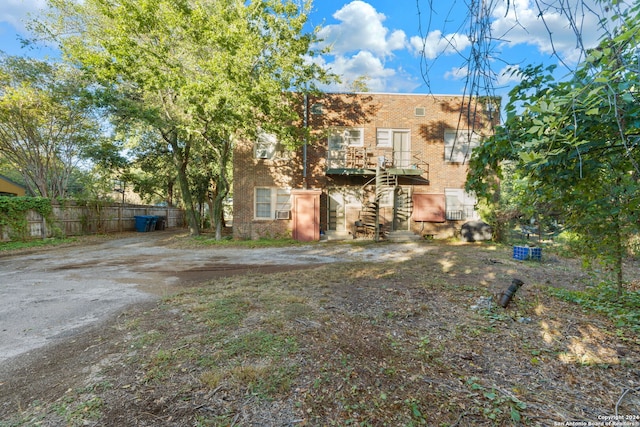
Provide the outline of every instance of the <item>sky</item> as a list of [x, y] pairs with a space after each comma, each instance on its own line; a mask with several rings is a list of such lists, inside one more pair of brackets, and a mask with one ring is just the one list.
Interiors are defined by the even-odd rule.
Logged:
[[[479, 87], [494, 89], [493, 95], [504, 96], [518, 78], [504, 71], [528, 65], [549, 64], [559, 62], [571, 68], [577, 61], [576, 37], [567, 20], [552, 7], [542, 12], [536, 8], [535, 0], [485, 0], [478, 2], [463, 0], [438, 1], [428, 0], [315, 0], [307, 29], [320, 28], [318, 48], [330, 47], [330, 53], [316, 59], [341, 77], [342, 83], [326, 90], [343, 91], [353, 89], [353, 82], [363, 78], [371, 92], [406, 93], [461, 94]], [[0, 50], [9, 54], [42, 57], [56, 53], [46, 47], [27, 50], [21, 48], [19, 37], [30, 37], [24, 23], [46, 5], [46, 0], [0, 0]], [[491, 79], [482, 78], [483, 84], [471, 85], [468, 59], [471, 55], [470, 28], [474, 28], [468, 17], [467, 3], [480, 3], [486, 6], [485, 19], [491, 23], [491, 35], [496, 41], [486, 48], [482, 68]], [[589, 47], [594, 47], [598, 37], [598, 17], [577, 6], [589, 2], [595, 11], [600, 9], [590, 0], [546, 0], [552, 6], [554, 1], [576, 5], [572, 11], [585, 29], [582, 42]], [[553, 44], [548, 34], [553, 33]]]

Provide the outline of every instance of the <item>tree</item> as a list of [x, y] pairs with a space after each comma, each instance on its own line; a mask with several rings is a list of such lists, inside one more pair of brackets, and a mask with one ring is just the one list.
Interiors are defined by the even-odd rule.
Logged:
[[[191, 156], [205, 145], [217, 162], [214, 209], [222, 211], [222, 203], [229, 190], [228, 168], [235, 138], [253, 138], [259, 128], [278, 135], [284, 143], [296, 145], [290, 125], [296, 120], [294, 110], [289, 104], [293, 91], [313, 86], [315, 80], [324, 78], [324, 72], [307, 59], [312, 54], [313, 34], [302, 33], [311, 3], [299, 7], [296, 1], [266, 0], [245, 2], [240, 0], [122, 0], [115, 3], [108, 0], [87, 0], [81, 3], [70, 0], [48, 0], [54, 11], [52, 19], [39, 26], [41, 32], [50, 34], [61, 43], [62, 51], [99, 83], [103, 93], [102, 100], [121, 118], [138, 120], [157, 129], [172, 156], [187, 213], [191, 234], [199, 234], [199, 229], [188, 180], [188, 170]], [[216, 219], [216, 237], [221, 238], [221, 223]]]
[[468, 188], [486, 197], [496, 193], [491, 185], [494, 173], [500, 178], [504, 161], [508, 161], [514, 166], [517, 176], [525, 179], [527, 200], [520, 200], [521, 204], [537, 205], [560, 214], [566, 226], [580, 237], [580, 248], [583, 253], [604, 262], [614, 274], [620, 294], [623, 286], [623, 262], [630, 239], [638, 233], [640, 196], [640, 67], [637, 58], [640, 24], [638, 13], [640, 6], [636, 6], [620, 17], [620, 23], [616, 31], [604, 37], [597, 48], [590, 51], [570, 80], [557, 82], [550, 69], [545, 70], [540, 66], [527, 68], [521, 72], [522, 82], [511, 91], [507, 110], [507, 121], [497, 131], [495, 136], [473, 153]]
[[65, 65], [30, 59], [2, 55], [0, 59], [0, 154], [21, 172], [28, 189], [32, 194], [47, 198], [66, 197], [68, 190], [69, 180], [90, 147], [100, 140], [100, 128], [86, 96], [86, 82], [77, 71]]

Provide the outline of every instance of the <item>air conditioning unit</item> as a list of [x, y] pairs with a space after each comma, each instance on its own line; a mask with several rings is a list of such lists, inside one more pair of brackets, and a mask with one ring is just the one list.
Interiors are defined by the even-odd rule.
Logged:
[[268, 159], [268, 150], [266, 149], [257, 149], [256, 152], [256, 158], [263, 159]]
[[276, 213], [276, 219], [281, 220], [286, 220], [290, 219], [290, 211], [288, 210], [277, 210]]

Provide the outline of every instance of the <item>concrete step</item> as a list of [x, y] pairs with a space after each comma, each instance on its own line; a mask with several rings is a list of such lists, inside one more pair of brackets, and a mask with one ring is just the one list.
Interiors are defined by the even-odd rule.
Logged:
[[325, 231], [324, 236], [321, 236], [321, 240], [333, 241], [340, 240], [348, 240], [353, 239], [353, 235], [350, 232], [346, 231], [338, 231], [329, 230]]
[[395, 242], [401, 242], [421, 240], [421, 237], [410, 231], [392, 231], [387, 234], [387, 240]]

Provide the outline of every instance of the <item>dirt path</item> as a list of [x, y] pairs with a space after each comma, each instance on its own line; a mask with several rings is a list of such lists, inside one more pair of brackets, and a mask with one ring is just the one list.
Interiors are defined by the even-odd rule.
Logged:
[[159, 297], [177, 292], [180, 288], [209, 280], [216, 277], [249, 272], [271, 272], [301, 268], [332, 262], [409, 256], [418, 251], [424, 251], [424, 247], [405, 245], [399, 250], [391, 251], [388, 244], [381, 247], [356, 247], [349, 245], [316, 245], [262, 249], [226, 248], [209, 249], [182, 249], [171, 246], [177, 233], [167, 232], [125, 234], [122, 238], [94, 241], [90, 244], [13, 255], [0, 258], [0, 334], [0, 366], [18, 355], [71, 338], [86, 327], [100, 323], [128, 306], [154, 300]]

